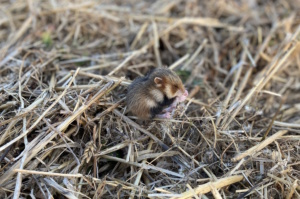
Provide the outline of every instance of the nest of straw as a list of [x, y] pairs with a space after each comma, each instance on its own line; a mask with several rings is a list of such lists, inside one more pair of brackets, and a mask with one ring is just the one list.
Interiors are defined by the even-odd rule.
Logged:
[[[129, 1], [71, 1], [63, 0], [11, 1], [5, 0], [1, 2], [0, 39], [0, 198], [208, 198], [299, 198], [300, 188], [298, 180], [300, 175], [299, 137], [300, 127], [300, 48], [299, 43], [300, 22], [299, 1], [290, 0], [266, 1], [197, 1], [193, 0]], [[152, 68], [167, 65], [181, 76], [190, 94], [186, 102], [179, 107], [174, 118], [170, 120], [141, 121], [127, 113], [124, 99], [127, 87], [133, 79], [144, 74]]]

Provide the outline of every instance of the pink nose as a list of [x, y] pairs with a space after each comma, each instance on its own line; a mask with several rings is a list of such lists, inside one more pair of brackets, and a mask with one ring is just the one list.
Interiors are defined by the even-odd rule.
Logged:
[[188, 96], [188, 91], [186, 89], [183, 95], [185, 96]]

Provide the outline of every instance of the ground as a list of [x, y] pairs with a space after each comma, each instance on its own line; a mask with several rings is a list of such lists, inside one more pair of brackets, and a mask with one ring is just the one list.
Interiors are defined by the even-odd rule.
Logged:
[[[299, 140], [300, 124], [300, 0], [263, 1], [257, 0], [228, 1], [167, 0], [153, 1], [147, 0], [111, 1], [3, 0], [0, 6], [0, 198], [183, 198], [300, 198], [299, 176], [300, 172]], [[144, 75], [152, 68], [166, 66], [179, 74], [189, 92], [187, 100], [179, 105], [173, 119], [142, 121], [127, 112], [124, 100], [127, 87], [134, 78]]]

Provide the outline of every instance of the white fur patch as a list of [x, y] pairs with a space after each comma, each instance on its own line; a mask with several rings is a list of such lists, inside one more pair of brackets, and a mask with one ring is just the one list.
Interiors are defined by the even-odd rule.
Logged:
[[147, 106], [152, 107], [156, 106], [157, 104], [154, 100], [150, 99], [146, 99], [145, 102], [147, 105]]
[[158, 90], [154, 89], [155, 90], [151, 90], [150, 93], [154, 98], [155, 100], [159, 102], [163, 101], [164, 97], [162, 92]]
[[166, 85], [165, 90], [166, 94], [168, 98], [172, 98], [176, 95], [173, 94], [171, 90], [171, 86], [170, 85]]

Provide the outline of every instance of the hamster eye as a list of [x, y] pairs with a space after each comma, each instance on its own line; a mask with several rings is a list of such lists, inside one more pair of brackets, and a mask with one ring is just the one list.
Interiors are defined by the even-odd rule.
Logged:
[[178, 85], [174, 85], [174, 88], [178, 89], [179, 88]]

